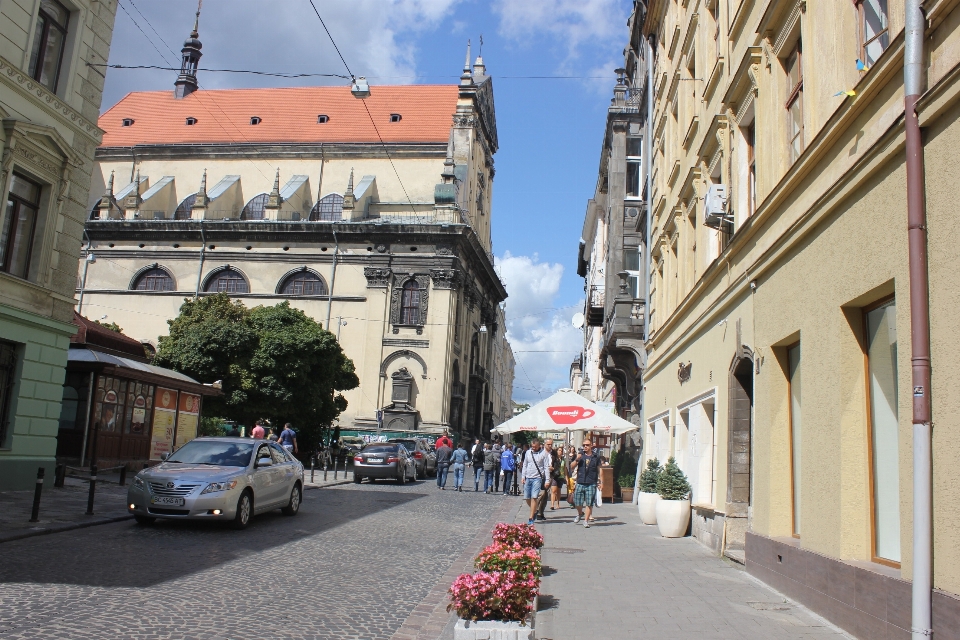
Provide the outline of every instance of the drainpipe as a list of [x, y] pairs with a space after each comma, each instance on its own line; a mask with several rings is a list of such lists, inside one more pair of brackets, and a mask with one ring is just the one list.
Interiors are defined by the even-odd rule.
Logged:
[[913, 563], [912, 590], [912, 639], [919, 640], [932, 636], [931, 610], [932, 588], [932, 478], [930, 389], [931, 373], [929, 315], [929, 290], [927, 260], [923, 152], [923, 141], [915, 106], [924, 89], [924, 56], [925, 18], [921, 8], [921, 0], [905, 0], [905, 47], [904, 70], [905, 100], [905, 129], [908, 235], [913, 403]]
[[81, 280], [77, 311], [78, 315], [82, 315], [82, 308], [86, 282], [89, 264], [90, 264], [96, 261], [96, 256], [91, 251], [91, 242], [85, 228], [83, 234], [87, 240], [87, 245], [84, 251], [84, 263], [83, 272]]
[[205, 258], [205, 251], [206, 245], [204, 227], [204, 220], [201, 218], [200, 223], [201, 241], [202, 241], [198, 271], [198, 274], [195, 293], [195, 299], [199, 299], [199, 293], [201, 285], [203, 269]]
[[334, 288], [336, 275], [338, 252], [339, 254], [339, 245], [335, 230], [334, 229], [333, 234], [335, 242], [335, 251], [333, 256], [331, 280], [328, 295], [328, 305], [325, 329], [329, 331], [330, 327], [332, 304], [332, 299]]

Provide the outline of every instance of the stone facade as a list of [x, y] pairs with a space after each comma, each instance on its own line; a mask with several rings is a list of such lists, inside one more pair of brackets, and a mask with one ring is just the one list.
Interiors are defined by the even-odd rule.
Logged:
[[[69, 337], [77, 329], [71, 324], [82, 234], [95, 152], [103, 134], [96, 124], [104, 79], [102, 68], [84, 63], [107, 61], [117, 5], [116, 0], [72, 0], [68, 5], [54, 5], [55, 16], [41, 16], [41, 3], [11, 0], [0, 3], [0, 149], [0, 186], [5, 194], [15, 189], [14, 180], [21, 180], [37, 195], [28, 195], [15, 213], [8, 203], [0, 214], [4, 237], [0, 273], [0, 389], [5, 389], [0, 396], [0, 489], [32, 488], [38, 467], [46, 468], [46, 477], [52, 481], [64, 375]], [[30, 55], [42, 39], [47, 45], [38, 59]]]

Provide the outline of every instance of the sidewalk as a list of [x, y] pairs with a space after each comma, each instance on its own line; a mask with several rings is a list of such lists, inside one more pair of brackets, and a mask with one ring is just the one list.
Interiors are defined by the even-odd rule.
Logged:
[[[741, 568], [715, 557], [692, 538], [668, 539], [660, 537], [657, 527], [642, 525], [635, 504], [606, 504], [593, 512], [597, 520], [589, 529], [573, 524], [574, 509], [547, 512], [549, 520], [536, 526], [546, 539], [542, 554], [545, 569], [536, 624], [536, 637], [543, 640], [630, 639], [667, 639], [708, 638], [746, 640], [850, 638], [835, 627], [746, 574]], [[517, 514], [517, 522], [525, 522], [526, 511]]]

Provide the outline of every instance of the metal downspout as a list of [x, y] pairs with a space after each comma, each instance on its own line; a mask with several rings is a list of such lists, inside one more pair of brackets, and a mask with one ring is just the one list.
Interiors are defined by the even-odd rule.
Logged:
[[929, 293], [924, 182], [924, 151], [916, 104], [924, 89], [924, 43], [926, 20], [921, 8], [921, 0], [905, 0], [905, 54], [904, 61], [906, 166], [909, 268], [913, 405], [913, 520], [912, 639], [919, 640], [932, 636], [932, 475], [930, 386], [931, 374], [929, 314]]
[[202, 240], [199, 265], [198, 270], [198, 274], [195, 292], [195, 299], [198, 299], [202, 280], [203, 269], [205, 260], [205, 250], [206, 246], [203, 219], [201, 219], [200, 222], [201, 242]]
[[87, 244], [83, 252], [83, 258], [84, 266], [80, 286], [77, 309], [77, 314], [82, 316], [82, 308], [88, 270], [90, 262], [89, 256], [90, 258], [91, 243], [85, 227], [84, 225], [83, 235], [86, 237]]
[[330, 330], [330, 325], [332, 305], [332, 298], [334, 289], [337, 266], [337, 260], [339, 252], [339, 245], [335, 230], [333, 230], [333, 234], [335, 242], [335, 250], [332, 263], [332, 269], [331, 280], [328, 295], [328, 305], [325, 329], [328, 331]]

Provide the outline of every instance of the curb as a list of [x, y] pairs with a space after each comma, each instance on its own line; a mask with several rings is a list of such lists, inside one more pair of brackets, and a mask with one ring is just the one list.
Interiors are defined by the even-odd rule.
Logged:
[[0, 534], [0, 544], [37, 536], [41, 536], [73, 530], [118, 522], [133, 519], [133, 515], [124, 515], [83, 522], [76, 522], [57, 525], [42, 529], [34, 529], [8, 534]]
[[304, 483], [304, 489], [306, 490], [319, 489], [347, 484], [352, 484], [354, 480], [337, 480], [339, 481], [329, 482], [321, 485], [317, 484]]

